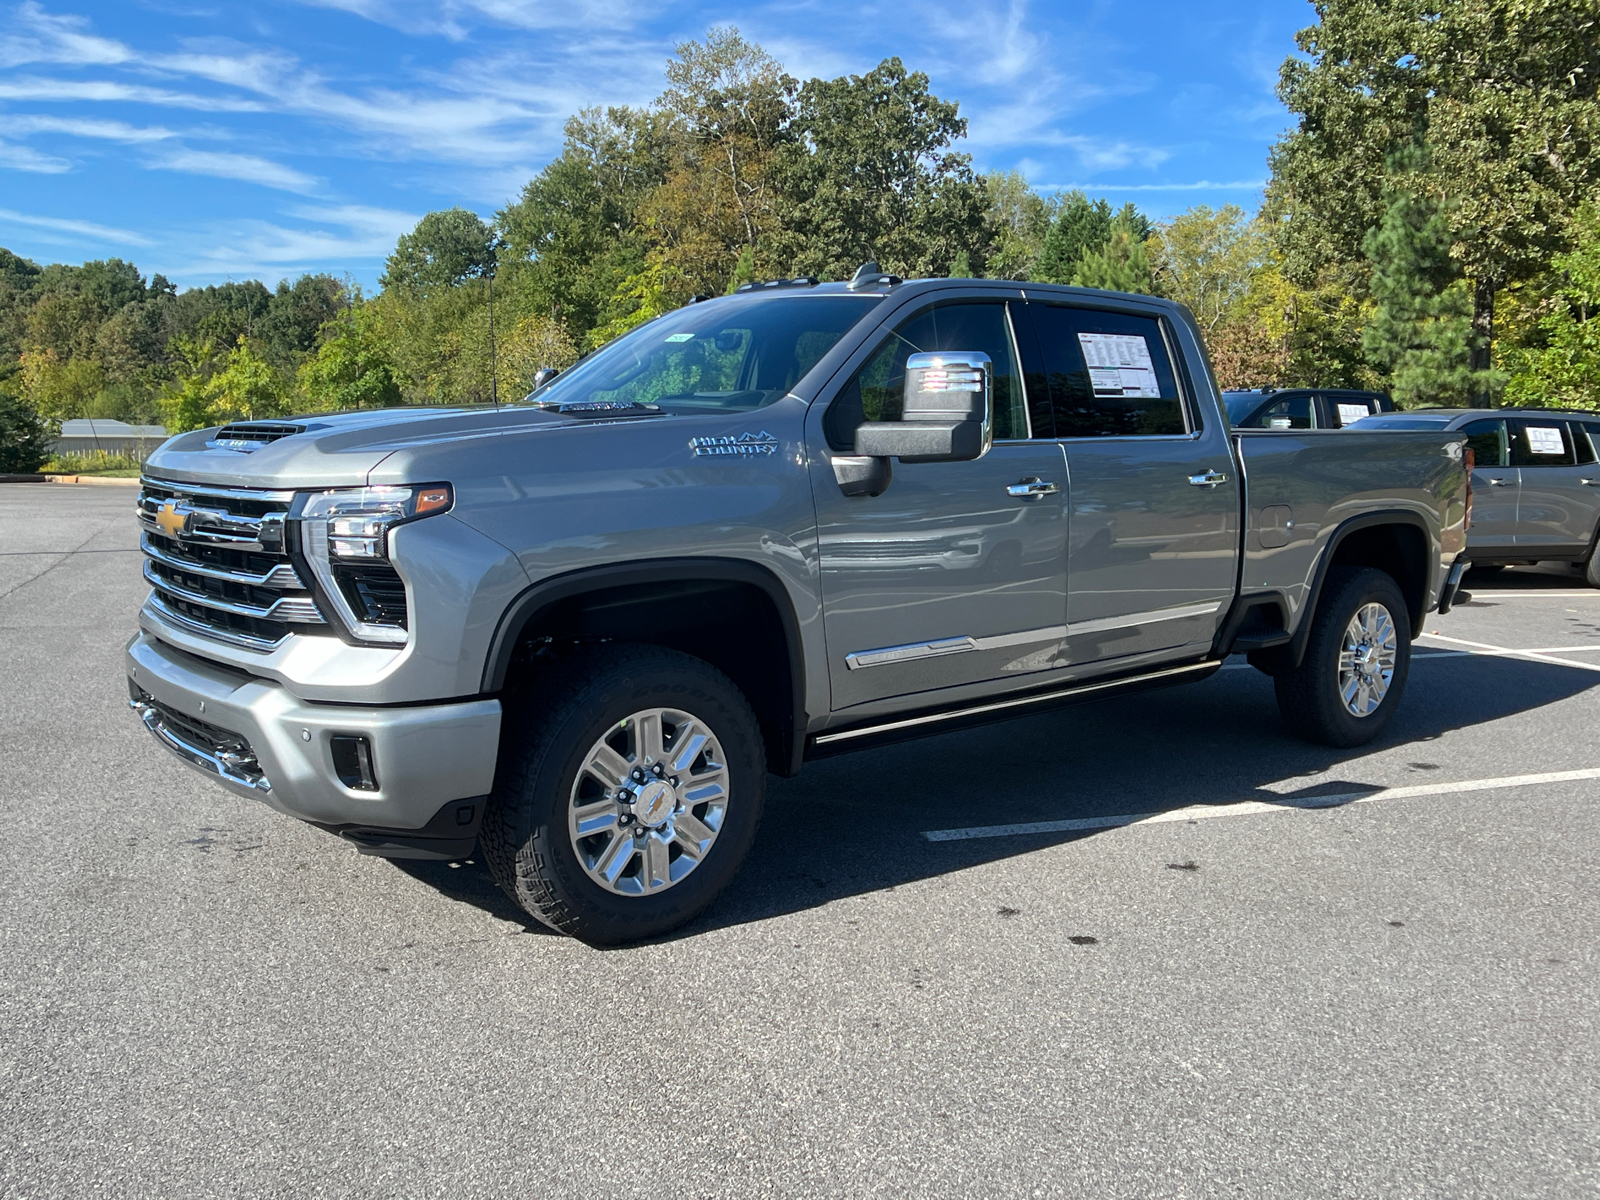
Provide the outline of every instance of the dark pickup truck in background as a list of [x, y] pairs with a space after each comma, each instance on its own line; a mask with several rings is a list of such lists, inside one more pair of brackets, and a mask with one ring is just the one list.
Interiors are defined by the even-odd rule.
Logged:
[[1460, 433], [1231, 429], [1192, 318], [1183, 307], [1148, 297], [1000, 281], [900, 280], [868, 266], [848, 285], [785, 280], [676, 310], [624, 335], [514, 406], [319, 415], [181, 434], [150, 457], [138, 507], [151, 592], [126, 655], [132, 705], [158, 740], [231, 788], [381, 854], [451, 858], [480, 847], [504, 890], [541, 922], [597, 943], [648, 936], [690, 919], [727, 884], [755, 838], [767, 772], [794, 775], [806, 759], [1125, 691], [1202, 679], [1239, 651], [1272, 676], [1290, 730], [1339, 747], [1370, 740], [1395, 711], [1424, 614], [1448, 606], [1463, 569], [1469, 494]]

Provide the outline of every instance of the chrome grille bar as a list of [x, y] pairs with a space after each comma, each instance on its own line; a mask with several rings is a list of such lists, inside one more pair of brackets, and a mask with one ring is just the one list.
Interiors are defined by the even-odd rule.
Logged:
[[182, 586], [162, 576], [156, 564], [147, 561], [144, 566], [144, 577], [153, 587], [194, 604], [240, 616], [302, 624], [326, 624], [324, 618], [310, 597], [281, 597], [268, 606], [261, 606], [232, 602]]
[[158, 563], [196, 575], [256, 587], [283, 589], [306, 590], [306, 586], [289, 563], [279, 563], [263, 574], [209, 566], [164, 552], [147, 534], [141, 541], [141, 548], [144, 554]]

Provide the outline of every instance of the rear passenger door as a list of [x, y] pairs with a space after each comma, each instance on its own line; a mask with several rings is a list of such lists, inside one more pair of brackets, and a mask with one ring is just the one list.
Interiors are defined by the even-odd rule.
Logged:
[[1519, 468], [1520, 482], [1516, 539], [1517, 548], [1552, 550], [1568, 555], [1588, 549], [1600, 509], [1600, 470], [1596, 467], [1594, 450], [1580, 424], [1553, 417], [1549, 419], [1527, 417], [1508, 420], [1510, 461]]
[[1475, 466], [1472, 474], [1473, 502], [1471, 526], [1468, 533], [1469, 551], [1508, 551], [1514, 549], [1517, 530], [1519, 471], [1511, 466], [1506, 421], [1500, 418], [1474, 420], [1458, 430], [1466, 435], [1468, 448], [1474, 452]]
[[1030, 299], [1026, 307], [1043, 356], [1056, 436], [1065, 449], [1071, 482], [1068, 548], [1068, 654], [1074, 664], [1149, 655], [1169, 659], [1209, 646], [1235, 590], [1239, 484], [1227, 432], [1219, 420], [1202, 427], [1166, 318], [1148, 310], [1049, 304]]

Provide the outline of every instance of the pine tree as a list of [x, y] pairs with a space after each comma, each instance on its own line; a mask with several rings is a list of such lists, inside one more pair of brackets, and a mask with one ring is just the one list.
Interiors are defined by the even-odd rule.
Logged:
[[1377, 308], [1361, 335], [1366, 361], [1388, 377], [1390, 393], [1401, 406], [1423, 403], [1448, 404], [1486, 397], [1500, 381], [1487, 370], [1473, 370], [1472, 292], [1450, 254], [1451, 236], [1443, 206], [1435, 199], [1416, 190], [1424, 157], [1420, 150], [1410, 149], [1393, 158], [1386, 210], [1379, 224], [1367, 233], [1362, 247], [1372, 265], [1371, 294]]
[[1086, 252], [1101, 250], [1111, 236], [1112, 213], [1108, 202], [1102, 198], [1091, 203], [1081, 191], [1072, 191], [1063, 198], [1059, 215], [1046, 237], [1038, 259], [1031, 273], [1033, 281], [1051, 283], [1071, 283]]
[[1131, 204], [1120, 211], [1112, 222], [1108, 237], [1100, 248], [1086, 251], [1080, 259], [1072, 279], [1074, 285], [1130, 293], [1151, 294], [1153, 290], [1151, 265], [1145, 243], [1150, 231], [1150, 222]]

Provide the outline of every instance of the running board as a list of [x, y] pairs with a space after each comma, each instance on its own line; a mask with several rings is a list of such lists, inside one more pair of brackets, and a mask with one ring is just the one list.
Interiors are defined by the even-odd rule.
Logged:
[[876, 745], [992, 722], [1093, 698], [1205, 679], [1221, 667], [1221, 659], [1208, 659], [1196, 663], [989, 702], [820, 733], [808, 739], [806, 758], [819, 758]]

